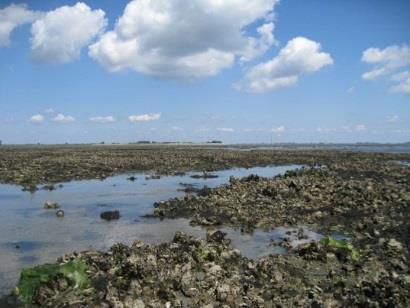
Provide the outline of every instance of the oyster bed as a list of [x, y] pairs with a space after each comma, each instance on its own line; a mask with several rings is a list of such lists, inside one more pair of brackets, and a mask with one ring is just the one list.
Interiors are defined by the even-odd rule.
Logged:
[[363, 160], [368, 162], [368, 172], [374, 172], [381, 163], [389, 160], [410, 161], [410, 154], [366, 153], [362, 153], [316, 150], [285, 150], [281, 149], [269, 150], [251, 150], [243, 151], [222, 147], [208, 148], [196, 146], [177, 146], [155, 145], [145, 146], [137, 145], [75, 146], [39, 146], [0, 146], [0, 183], [18, 184], [30, 191], [35, 191], [38, 184], [49, 184], [84, 179], [103, 179], [110, 176], [126, 172], [154, 171], [160, 174], [176, 174], [186, 171], [206, 171], [219, 170], [237, 167], [248, 167], [272, 165], [301, 164], [312, 166], [319, 164], [335, 165], [341, 160], [346, 161], [359, 162]]
[[[178, 232], [172, 242], [159, 245], [149, 246], [137, 240], [131, 247], [121, 244], [116, 244], [106, 253], [92, 251], [68, 255], [57, 261], [64, 263], [81, 258], [88, 266], [88, 274], [92, 282], [92, 287], [79, 291], [70, 286], [69, 280], [60, 275], [41, 285], [35, 293], [31, 304], [37, 307], [212, 307], [268, 307], [274, 306], [331, 307], [362, 306], [369, 307], [407, 307], [409, 295], [408, 280], [395, 268], [388, 268], [379, 258], [363, 257], [359, 261], [355, 260], [341, 248], [335, 248], [317, 242], [300, 246], [294, 249], [287, 255], [271, 255], [255, 261], [243, 257], [240, 252], [229, 247], [229, 241], [220, 230], [208, 235], [206, 240], [197, 239]], [[396, 247], [384, 242], [385, 256], [391, 259], [401, 258], [402, 251]], [[4, 299], [4, 305], [13, 305], [15, 298], [11, 297]]]
[[[281, 226], [296, 228], [301, 225], [308, 225], [325, 236], [337, 233], [346, 235], [350, 242], [339, 242], [330, 238], [293, 247], [285, 238], [279, 245], [288, 248], [288, 254], [266, 256], [256, 260], [248, 259], [230, 245], [230, 241], [222, 231], [210, 232], [206, 239], [198, 239], [178, 232], [172, 242], [156, 245], [148, 245], [138, 241], [130, 246], [115, 244], [108, 252], [88, 251], [70, 254], [59, 259], [57, 263], [65, 263], [78, 258], [86, 263], [91, 284], [86, 288], [77, 290], [66, 276], [58, 275], [42, 284], [34, 294], [33, 306], [118, 307], [260, 307], [284, 306], [340, 307], [353, 306], [376, 307], [408, 307], [410, 295], [409, 251], [410, 241], [410, 168], [391, 161], [410, 161], [410, 154], [359, 153], [326, 151], [238, 151], [170, 148], [159, 150], [162, 163], [151, 157], [140, 149], [130, 150], [130, 161], [144, 158], [146, 163], [137, 168], [156, 169], [158, 173], [183, 171], [193, 162], [191, 169], [211, 170], [234, 165], [285, 163], [304, 164], [309, 166], [274, 178], [265, 178], [253, 175], [241, 179], [231, 178], [230, 183], [219, 187], [200, 190], [197, 196], [190, 195], [156, 203], [153, 216], [163, 218], [189, 218], [194, 225], [222, 228], [231, 227], [250, 234], [256, 230], [268, 231]], [[3, 166], [0, 175], [11, 174], [9, 170], [25, 169], [30, 176], [44, 175], [44, 171], [26, 160], [26, 164], [12, 163], [10, 169]], [[57, 181], [57, 172], [49, 177], [30, 182], [35, 184]], [[3, 299], [2, 305], [16, 305], [17, 293]], [[79, 171], [78, 177], [100, 175], [101, 169], [96, 168], [90, 173]], [[62, 176], [68, 179], [70, 166], [62, 167]], [[113, 159], [119, 152], [109, 158], [106, 166], [111, 166]], [[19, 182], [12, 178], [1, 177], [3, 181]], [[115, 173], [124, 169], [110, 170]], [[79, 160], [80, 167], [85, 158]]]

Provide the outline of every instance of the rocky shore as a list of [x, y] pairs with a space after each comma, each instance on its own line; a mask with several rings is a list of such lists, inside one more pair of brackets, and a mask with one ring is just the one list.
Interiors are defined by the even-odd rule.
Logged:
[[148, 146], [132, 145], [85, 146], [0, 146], [0, 183], [17, 184], [23, 186], [25, 190], [35, 191], [40, 184], [52, 184], [74, 180], [89, 179], [102, 179], [117, 174], [129, 172], [150, 171], [157, 175], [164, 174], [172, 175], [187, 171], [209, 171], [226, 169], [234, 167], [248, 167], [272, 165], [301, 164], [312, 166], [319, 164], [334, 165], [341, 161], [368, 161], [371, 168], [366, 172], [374, 172], [380, 163], [390, 160], [410, 160], [409, 154], [357, 153], [320, 150], [246, 150], [202, 147], [196, 146], [177, 146], [155, 145]]
[[[79, 259], [86, 264], [89, 283], [81, 288], [76, 288], [71, 276], [57, 275], [45, 279], [29, 299], [33, 307], [345, 307], [349, 306], [370, 307], [409, 307], [409, 276], [405, 274], [407, 270], [387, 266], [382, 260], [365, 252], [359, 259], [353, 257], [345, 247], [332, 246], [322, 242], [306, 244], [293, 249], [286, 255], [270, 255], [255, 261], [244, 258], [238, 250], [230, 248], [229, 241], [221, 231], [209, 233], [206, 240], [196, 239], [178, 232], [171, 243], [152, 246], [137, 241], [130, 247], [120, 244], [115, 245], [107, 252], [85, 252], [68, 255], [58, 260], [59, 267]], [[385, 258], [393, 260], [403, 260], [403, 250], [384, 242], [383, 246]], [[13, 295], [4, 300], [3, 305], [16, 306], [20, 289]]]
[[[44, 266], [23, 273], [16, 290], [0, 304], [12, 307], [22, 300], [36, 307], [350, 307], [410, 307], [410, 287], [409, 253], [410, 239], [410, 167], [395, 162], [401, 160], [410, 161], [410, 154], [378, 154], [317, 151], [274, 152], [270, 151], [236, 151], [174, 148], [161, 150], [155, 159], [150, 150], [132, 150], [116, 163], [115, 154], [108, 159], [106, 174], [137, 168], [155, 169], [158, 173], [188, 170], [190, 161], [194, 170], [209, 171], [224, 167], [271, 164], [305, 164], [303, 168], [272, 178], [264, 178], [254, 175], [243, 178], [231, 178], [229, 183], [216, 188], [206, 188], [184, 197], [154, 203], [153, 216], [163, 219], [189, 218], [192, 224], [211, 227], [215, 230], [228, 226], [250, 234], [257, 229], [268, 231], [278, 227], [287, 226], [297, 229], [304, 225], [325, 237], [318, 241], [294, 247], [286, 237], [279, 243], [273, 243], [287, 249], [287, 254], [266, 256], [257, 260], [250, 260], [231, 246], [230, 241], [222, 231], [209, 232], [206, 239], [197, 239], [178, 232], [172, 242], [150, 246], [138, 241], [129, 247], [122, 244], [115, 244], [108, 252], [88, 251], [66, 255], [50, 268]], [[11, 175], [23, 169], [32, 177], [40, 176], [40, 184], [46, 172], [27, 159], [22, 163], [9, 159], [2, 162], [0, 175], [4, 182], [17, 182]], [[102, 169], [86, 167], [85, 152], [83, 158], [71, 158], [78, 162], [78, 176], [99, 175]], [[65, 165], [59, 169], [64, 177], [70, 178], [70, 165]], [[47, 180], [58, 181], [59, 177], [57, 171], [49, 174]], [[97, 155], [104, 155], [98, 152], [88, 163], [95, 167]], [[122, 169], [109, 169], [119, 162], [123, 162]], [[303, 238], [302, 230], [296, 236]]]

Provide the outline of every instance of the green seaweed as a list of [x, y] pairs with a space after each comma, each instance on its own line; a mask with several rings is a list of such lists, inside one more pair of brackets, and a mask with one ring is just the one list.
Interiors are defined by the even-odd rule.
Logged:
[[359, 251], [354, 248], [352, 244], [343, 239], [341, 240], [337, 240], [331, 237], [325, 237], [320, 240], [320, 242], [322, 245], [335, 248], [344, 249], [348, 251], [352, 260], [357, 261], [359, 261], [361, 257]]
[[33, 296], [36, 291], [42, 284], [50, 282], [56, 275], [61, 274], [68, 279], [68, 281], [72, 284], [74, 289], [82, 289], [88, 287], [90, 283], [88, 276], [86, 273], [87, 267], [86, 263], [82, 260], [78, 258], [64, 264], [50, 264], [37, 266], [32, 268], [24, 269], [21, 273], [17, 288], [19, 298], [27, 307], [31, 304]]
[[197, 260], [201, 262], [204, 262], [209, 261], [210, 257], [210, 252], [206, 250], [204, 250], [201, 248], [199, 249], [198, 249], [196, 253], [197, 257]]

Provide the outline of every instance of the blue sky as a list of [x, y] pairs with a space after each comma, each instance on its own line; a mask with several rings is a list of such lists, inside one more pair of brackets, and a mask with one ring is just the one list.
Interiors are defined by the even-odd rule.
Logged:
[[216, 0], [208, 1], [194, 0], [188, 9], [182, 0], [165, 1], [161, 0], [108, 1], [72, 1], [0, 1], [0, 138], [4, 143], [123, 142], [142, 140], [171, 141], [202, 141], [218, 139], [228, 142], [282, 142], [355, 142], [359, 141], [410, 142], [410, 1], [323, 1], [259, 0], [241, 10], [248, 1], [231, 0], [221, 4]]

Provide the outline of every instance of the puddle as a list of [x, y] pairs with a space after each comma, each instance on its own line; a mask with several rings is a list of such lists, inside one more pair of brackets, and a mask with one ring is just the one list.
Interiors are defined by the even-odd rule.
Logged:
[[[252, 235], [246, 234], [242, 234], [239, 230], [235, 230], [231, 228], [220, 229], [228, 234], [226, 236], [232, 240], [231, 245], [235, 248], [239, 249], [244, 256], [252, 259], [256, 259], [272, 253], [281, 254], [287, 253], [287, 249], [279, 245], [285, 239], [289, 239], [291, 246], [295, 247], [302, 244], [320, 240], [324, 236], [310, 230], [307, 226], [301, 226], [298, 228], [290, 228], [278, 227], [269, 232], [265, 232], [257, 229]], [[303, 229], [303, 238], [298, 239], [298, 231]]]
[[[138, 239], [150, 244], [171, 241], [177, 230], [199, 237], [204, 237], [206, 232], [203, 228], [190, 226], [187, 219], [167, 219], [161, 220], [143, 217], [152, 213], [154, 202], [186, 195], [177, 189], [185, 188], [179, 183], [189, 184], [199, 188], [204, 186], [215, 187], [228, 182], [230, 176], [241, 177], [254, 173], [260, 176], [271, 177], [299, 167], [292, 165], [284, 166], [241, 168], [211, 172], [216, 178], [192, 178], [193, 175], [204, 175], [200, 172], [188, 172], [182, 176], [163, 176], [159, 179], [150, 179], [149, 174], [127, 174], [111, 177], [104, 180], [71, 181], [56, 190], [40, 190], [32, 194], [21, 191], [21, 187], [10, 185], [0, 185], [0, 206], [2, 213], [0, 220], [0, 295], [8, 293], [15, 285], [22, 268], [55, 261], [59, 257], [70, 252], [91, 249], [105, 250], [117, 242], [129, 244]], [[252, 235], [242, 235], [239, 231], [227, 228], [222, 230], [228, 233], [228, 237], [232, 239], [232, 245], [250, 258], [254, 258], [271, 253], [284, 253], [283, 248], [270, 244], [288, 230], [276, 229], [269, 233], [257, 231]], [[42, 207], [46, 201], [58, 202], [65, 213], [64, 219], [56, 217], [55, 210], [46, 210]], [[121, 216], [120, 220], [105, 221], [100, 218], [100, 213], [109, 210], [120, 210]], [[137, 177], [134, 181], [126, 180], [131, 176]]]
[[409, 167], [410, 167], [410, 161], [405, 161], [395, 160], [397, 161], [392, 161], [393, 163], [406, 166]]
[[3, 247], [8, 250], [13, 249], [20, 250], [18, 251], [25, 252], [30, 252], [44, 247], [45, 246], [44, 243], [37, 241], [21, 241], [17, 242], [11, 242], [3, 244]]

